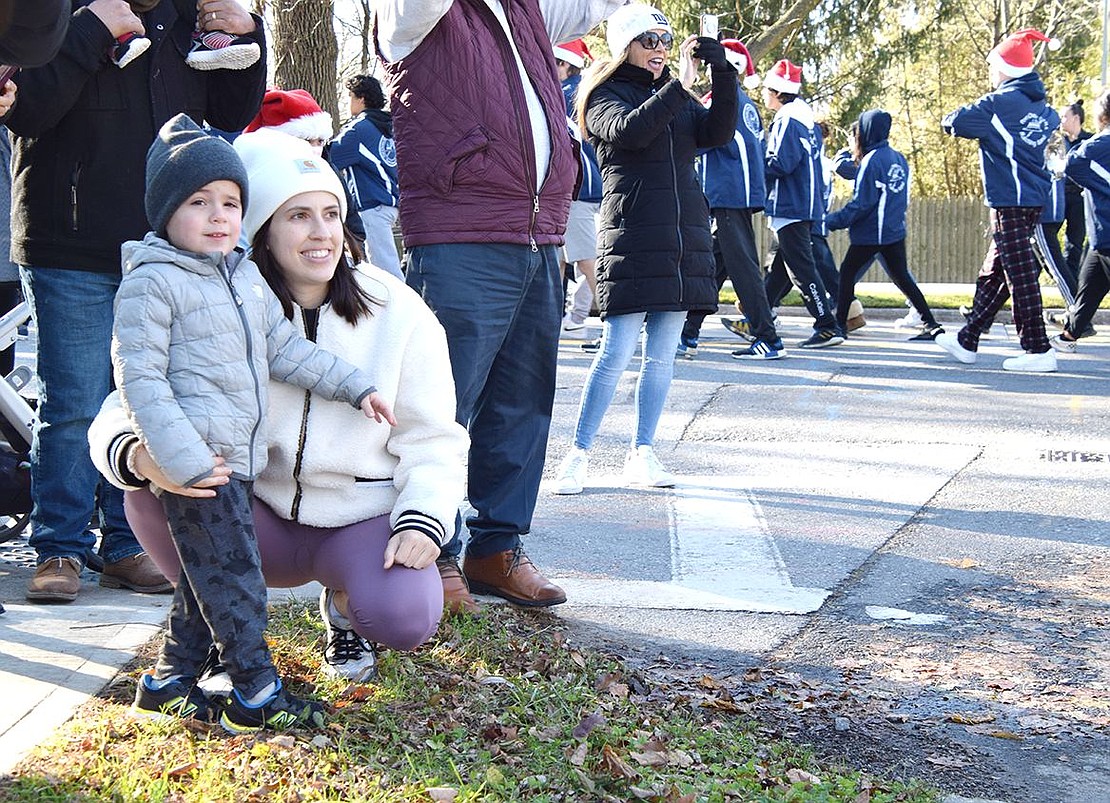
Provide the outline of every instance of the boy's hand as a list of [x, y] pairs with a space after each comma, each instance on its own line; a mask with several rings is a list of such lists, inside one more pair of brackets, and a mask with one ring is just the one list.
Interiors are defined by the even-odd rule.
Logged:
[[106, 26], [114, 39], [129, 33], [145, 34], [145, 29], [140, 18], [134, 13], [126, 0], [94, 0], [87, 7]]
[[415, 569], [422, 569], [432, 564], [438, 557], [441, 549], [426, 535], [416, 530], [402, 530], [393, 534], [386, 546], [384, 568], [389, 569], [395, 565], [403, 566]]
[[186, 487], [178, 485], [168, 478], [153, 460], [145, 446], [138, 444], [131, 448], [136, 449], [134, 463], [140, 474], [156, 486], [177, 495], [198, 498], [211, 498], [216, 496], [215, 487], [227, 484], [232, 473], [222, 456], [213, 456], [214, 467], [212, 473], [192, 486]]
[[366, 416], [374, 419], [380, 423], [383, 419], [391, 425], [396, 426], [396, 420], [393, 414], [391, 406], [379, 393], [373, 392], [364, 397], [360, 403], [360, 407]]

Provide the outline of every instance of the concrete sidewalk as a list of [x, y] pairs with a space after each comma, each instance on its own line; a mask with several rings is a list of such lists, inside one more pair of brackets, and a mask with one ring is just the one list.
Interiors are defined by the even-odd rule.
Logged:
[[[608, 601], [585, 592], [554, 612], [573, 626], [599, 625], [653, 652], [679, 643], [755, 659], [804, 635], [808, 626], [836, 609], [866, 574], [861, 567], [879, 567], [893, 535], [912, 536], [925, 525], [938, 529], [938, 545], [988, 543], [1002, 561], [1033, 525], [1048, 532], [1041, 539], [1083, 555], [1104, 555], [1108, 541], [1102, 528], [1110, 502], [1105, 462], [1046, 462], [1047, 449], [1066, 449], [1109, 459], [1110, 318], [1100, 312], [1098, 337], [1084, 341], [1078, 356], [1061, 357], [1060, 374], [1050, 377], [1008, 375], [999, 368], [1001, 358], [1017, 352], [1012, 326], [1003, 326], [983, 343], [981, 364], [963, 367], [927, 343], [905, 343], [910, 333], [891, 324], [905, 309], [867, 310], [870, 325], [843, 347], [807, 352], [791, 347], [809, 328], [799, 309], [782, 311], [789, 358], [770, 364], [739, 363], [728, 356], [741, 342], [709, 318], [696, 361], [680, 361], [658, 438], [660, 453], [686, 486], [671, 492], [632, 492], [608, 482], [603, 472], [617, 473], [626, 448], [633, 406], [629, 373], [623, 380], [591, 459], [599, 479], [580, 497], [555, 497], [542, 490], [528, 552], [544, 570], [588, 589], [623, 582], [630, 588], [660, 588], [674, 579], [674, 544], [693, 545], [685, 504], [699, 517], [709, 504], [755, 510], [751, 534], [781, 573], [784, 587], [821, 590], [832, 598], [816, 612], [781, 610], [774, 616], [745, 601], [715, 609]], [[35, 562], [23, 536], [0, 547], [0, 681], [0, 774], [6, 773], [131, 660], [137, 648], [158, 633], [171, 597], [100, 589], [90, 571], [77, 603], [58, 606], [30, 605], [23, 598]], [[550, 478], [568, 440], [589, 357], [569, 338], [562, 343], [556, 412], [545, 477]], [[911, 574], [894, 569], [881, 589], [868, 589], [867, 603], [910, 609], [908, 587], [937, 571], [955, 572], [943, 556], [914, 554]], [[1022, 499], [999, 478], [1009, 471], [1028, 484], [1052, 471], [1087, 493], [1079, 510], [1055, 489]], [[945, 310], [937, 316], [954, 331], [959, 315]], [[963, 496], [941, 508], [935, 500], [958, 490]], [[274, 594], [318, 595], [316, 586]], [[752, 505], [736, 503], [739, 492], [751, 495]], [[772, 402], [762, 413], [751, 400]], [[964, 284], [944, 292], [972, 292]], [[974, 555], [985, 566], [991, 554]], [[758, 576], [758, 554], [750, 573]]]

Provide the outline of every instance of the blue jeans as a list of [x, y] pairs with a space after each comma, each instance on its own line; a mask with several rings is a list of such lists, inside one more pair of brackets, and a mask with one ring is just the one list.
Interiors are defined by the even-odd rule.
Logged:
[[687, 315], [684, 311], [644, 312], [605, 317], [600, 349], [592, 365], [584, 387], [575, 434], [575, 446], [588, 450], [592, 445], [603, 418], [613, 398], [619, 379], [633, 356], [643, 327], [642, 359], [636, 385], [636, 432], [633, 446], [652, 445], [656, 428], [672, 381], [676, 347]]
[[112, 387], [110, 349], [113, 320], [113, 303], [120, 276], [54, 268], [20, 267], [21, 278], [38, 332], [37, 353], [38, 413], [31, 453], [32, 508], [30, 545], [36, 550], [39, 563], [54, 557], [75, 557], [82, 561], [96, 543], [90, 525], [94, 515], [101, 534], [100, 556], [107, 562], [119, 561], [142, 551], [124, 518], [122, 492], [102, 479], [90, 460], [87, 429]]
[[[444, 244], [413, 247], [408, 254], [406, 280], [433, 309], [446, 332], [456, 393], [457, 421], [468, 428], [471, 438], [468, 467], [468, 498], [477, 513], [466, 520], [470, 536], [466, 554], [478, 558], [517, 547], [520, 535], [530, 530], [542, 473], [553, 404], [563, 300], [560, 257], [555, 245], [534, 250], [523, 244]], [[458, 526], [455, 535], [443, 549], [445, 555], [456, 556], [461, 548]]]

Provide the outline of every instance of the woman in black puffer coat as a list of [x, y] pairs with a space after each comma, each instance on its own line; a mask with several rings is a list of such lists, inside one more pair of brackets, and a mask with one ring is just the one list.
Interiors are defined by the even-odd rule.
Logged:
[[[672, 78], [666, 60], [674, 36], [665, 15], [650, 6], [634, 4], [622, 7], [608, 22], [607, 36], [615, 61], [596, 63], [578, 91], [578, 111], [581, 128], [597, 151], [603, 186], [598, 235], [598, 306], [604, 322], [600, 348], [587, 378], [580, 407], [573, 446], [560, 467], [555, 492], [561, 494], [580, 493], [587, 475], [587, 456], [620, 377], [630, 361], [643, 332], [642, 360], [636, 387], [636, 433], [625, 468], [625, 481], [636, 486], [670, 487], [675, 481], [654, 456], [653, 440], [672, 377], [675, 354], [687, 310], [716, 310], [717, 294], [708, 205], [693, 167], [698, 150], [724, 145], [734, 136], [737, 113], [736, 74], [717, 40], [693, 36], [682, 43], [683, 80]], [[711, 66], [715, 102], [707, 111], [684, 87], [692, 84], [700, 61]]]

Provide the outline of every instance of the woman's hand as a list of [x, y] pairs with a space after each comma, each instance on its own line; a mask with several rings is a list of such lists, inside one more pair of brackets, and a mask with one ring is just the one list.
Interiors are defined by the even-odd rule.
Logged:
[[0, 88], [0, 117], [6, 116], [11, 109], [16, 99], [17, 85], [13, 80], [9, 79]]
[[380, 423], [384, 420], [394, 427], [397, 423], [392, 411], [391, 405], [377, 392], [373, 392], [364, 397], [359, 406], [368, 418], [373, 418]]
[[692, 55], [702, 62], [718, 69], [726, 69], [729, 65], [725, 48], [715, 39], [708, 37], [700, 36], [695, 38], [695, 44], [693, 48]]
[[422, 569], [432, 564], [438, 557], [441, 549], [426, 535], [418, 530], [409, 530], [401, 530], [393, 534], [388, 543], [385, 552], [384, 568], [389, 569], [395, 565], [399, 565], [415, 569]]
[[134, 464], [140, 474], [157, 487], [177, 495], [196, 498], [210, 498], [216, 496], [215, 488], [228, 483], [232, 470], [226, 465], [223, 457], [217, 456], [213, 457], [214, 465], [212, 473], [192, 486], [186, 487], [178, 485], [167, 477], [153, 459], [144, 445], [137, 444], [132, 447], [134, 451]]
[[197, 7], [197, 20], [201, 29], [206, 31], [219, 30], [237, 36], [252, 33], [256, 28], [255, 19], [235, 0], [198, 0]]
[[679, 50], [680, 57], [679, 62], [679, 80], [684, 88], [690, 89], [697, 80], [698, 66], [692, 52], [697, 43], [698, 36], [692, 35], [681, 43]]

